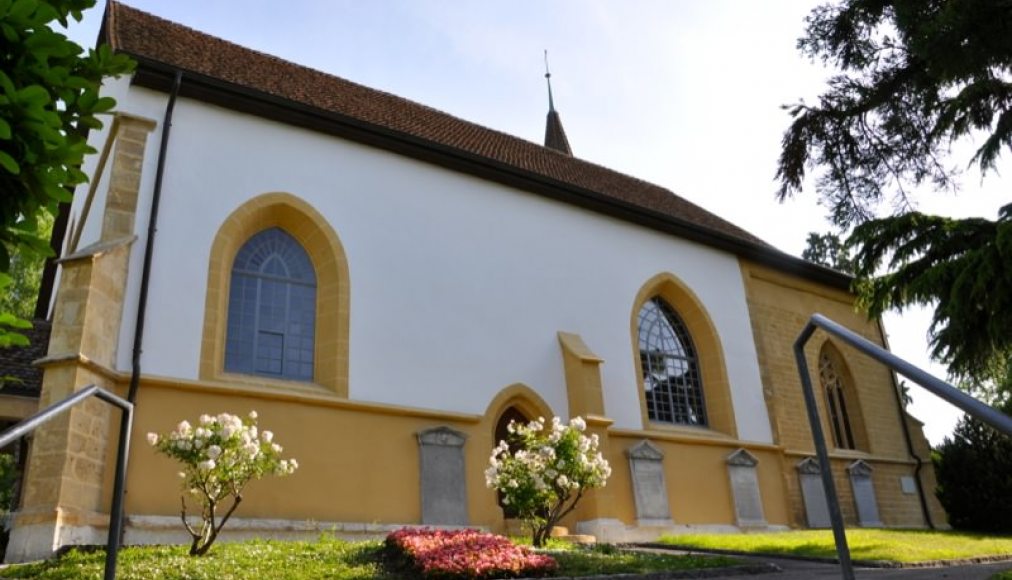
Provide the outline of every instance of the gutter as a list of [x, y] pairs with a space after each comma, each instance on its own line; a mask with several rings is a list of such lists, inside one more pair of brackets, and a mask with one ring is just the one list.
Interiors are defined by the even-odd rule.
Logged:
[[[181, 91], [183, 96], [310, 130], [336, 136], [537, 194], [725, 251], [770, 267], [848, 292], [852, 281], [850, 276], [806, 261], [765, 245], [751, 242], [599, 193], [452, 147], [368, 123], [355, 118], [323, 110], [205, 75], [187, 71], [187, 85]], [[178, 70], [170, 65], [127, 51], [120, 51], [139, 62], [133, 81], [135, 85], [163, 92], [172, 91], [172, 75]]]
[[132, 356], [132, 371], [127, 399], [131, 403], [135, 402], [141, 369], [140, 360], [142, 352], [143, 337], [153, 251], [160, 203], [166, 156], [175, 102], [180, 90], [183, 75], [182, 71], [176, 70], [164, 115], [154, 187], [152, 197], [152, 206], [150, 210], [140, 286]]

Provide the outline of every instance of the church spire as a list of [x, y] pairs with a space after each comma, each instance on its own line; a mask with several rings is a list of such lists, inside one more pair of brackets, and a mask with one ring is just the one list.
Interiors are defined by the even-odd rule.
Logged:
[[546, 71], [545, 76], [547, 84], [549, 101], [549, 111], [548, 111], [544, 143], [545, 147], [551, 148], [568, 155], [572, 155], [572, 151], [562, 125], [561, 119], [558, 113], [555, 109], [550, 79], [551, 75], [549, 70], [548, 63], [547, 50], [545, 50], [545, 63]]

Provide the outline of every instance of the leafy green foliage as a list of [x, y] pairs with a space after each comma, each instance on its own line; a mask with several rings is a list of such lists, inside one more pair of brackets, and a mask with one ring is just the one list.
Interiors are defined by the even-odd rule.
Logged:
[[0, 453], [0, 513], [6, 513], [11, 509], [14, 495], [14, 489], [19, 476], [17, 464], [14, 455], [7, 453]]
[[852, 274], [857, 267], [850, 254], [850, 249], [840, 238], [837, 234], [831, 233], [819, 234], [811, 231], [806, 241], [807, 247], [802, 253], [802, 258], [811, 262], [845, 273]]
[[[31, 319], [34, 314], [36, 303], [40, 288], [42, 274], [46, 256], [35, 251], [31, 248], [26, 246], [19, 246], [14, 248], [10, 255], [10, 261], [8, 274], [11, 280], [9, 285], [0, 295], [0, 312], [8, 312], [21, 319]], [[39, 221], [38, 230], [40, 237], [48, 238], [52, 232], [53, 222], [53, 216], [48, 213], [40, 213], [37, 218]]]
[[[148, 442], [161, 453], [180, 462], [183, 468], [179, 474], [182, 480], [182, 524], [191, 537], [190, 555], [198, 556], [206, 554], [242, 500], [245, 487], [251, 481], [269, 475], [285, 476], [294, 473], [298, 466], [296, 459], [281, 459], [282, 447], [276, 442], [271, 431], [259, 431], [256, 412], [252, 410], [245, 419], [225, 412], [216, 416], [202, 415], [195, 429], [185, 419], [168, 435], [147, 434]], [[201, 526], [196, 530], [186, 518], [186, 493], [195, 497], [201, 506]], [[217, 509], [231, 498], [232, 503], [221, 519], [217, 519]]]
[[553, 417], [551, 426], [547, 429], [543, 417], [522, 425], [511, 420], [508, 427], [509, 441], [502, 441], [493, 449], [485, 475], [487, 487], [498, 490], [502, 495], [503, 505], [513, 508], [518, 516], [531, 528], [533, 545], [540, 548], [544, 545], [552, 528], [576, 506], [587, 490], [604, 487], [611, 472], [611, 467], [598, 450], [599, 441], [597, 434], [585, 435], [586, 423], [581, 417], [574, 417], [569, 424], [563, 424], [558, 417]]
[[[793, 120], [784, 135], [777, 173], [780, 199], [801, 191], [808, 169], [819, 168], [815, 186], [834, 223], [843, 230], [855, 228], [846, 245], [856, 249], [854, 260], [860, 304], [874, 317], [889, 309], [916, 304], [937, 305], [930, 333], [932, 353], [956, 375], [982, 380], [1008, 364], [1012, 353], [1012, 278], [1007, 265], [1012, 263], [1012, 205], [1002, 208], [997, 222], [978, 219], [956, 220], [914, 213], [908, 194], [909, 188], [929, 184], [939, 189], [956, 189], [958, 172], [948, 164], [949, 147], [956, 141], [973, 141], [978, 147], [969, 161], [985, 174], [996, 169], [1001, 154], [1012, 149], [1012, 8], [1006, 0], [837, 0], [813, 10], [798, 46], [802, 53], [839, 69], [815, 104], [800, 103], [789, 107]], [[891, 203], [893, 216], [875, 220], [883, 201]]]
[[[954, 528], [991, 533], [1012, 533], [1012, 437], [1002, 434], [985, 424], [965, 416], [957, 425], [952, 437], [946, 439], [933, 456], [938, 484], [937, 495], [949, 516], [949, 522]], [[1012, 405], [1006, 404], [1005, 412], [1012, 411]]]
[[[0, 0], [0, 148], [0, 248], [0, 274], [10, 270], [12, 251], [23, 249], [34, 255], [47, 256], [50, 252], [47, 239], [40, 230], [38, 216], [43, 213], [54, 214], [58, 204], [70, 200], [69, 188], [87, 180], [79, 168], [86, 154], [93, 152], [86, 142], [87, 130], [102, 127], [97, 115], [109, 112], [115, 104], [114, 99], [98, 96], [102, 77], [127, 73], [134, 65], [125, 55], [114, 55], [106, 45], [85, 54], [82, 48], [51, 28], [55, 22], [65, 26], [70, 18], [80, 21], [84, 10], [93, 7], [96, 0]], [[18, 344], [18, 339], [5, 338], [16, 325], [0, 323], [0, 343]]]
[[800, 191], [806, 172], [813, 165], [822, 169], [815, 183], [837, 226], [848, 227], [874, 217], [876, 204], [887, 199], [900, 210], [910, 209], [906, 188], [928, 182], [939, 188], [955, 188], [955, 170], [945, 164], [951, 142], [980, 134], [984, 139], [971, 160], [985, 171], [994, 169], [1003, 150], [1012, 148], [1012, 10], [1005, 0], [843, 0], [818, 7], [808, 16], [805, 36], [797, 43], [803, 55], [836, 66], [841, 72], [829, 80], [826, 91], [815, 105], [800, 103], [789, 107], [793, 121], [783, 137], [777, 174], [780, 199]]
[[[958, 375], [981, 377], [994, 376], [996, 369], [1005, 368], [1012, 356], [1012, 261], [1012, 204], [1002, 208], [999, 219], [993, 222], [985, 219], [954, 219], [926, 215], [916, 212], [867, 222], [855, 228], [850, 242], [859, 246], [856, 256], [858, 283], [861, 304], [873, 317], [890, 308], [902, 308], [910, 304], [937, 304], [933, 317], [930, 338], [933, 357], [950, 365], [950, 371]], [[890, 273], [874, 276], [885, 261]]]

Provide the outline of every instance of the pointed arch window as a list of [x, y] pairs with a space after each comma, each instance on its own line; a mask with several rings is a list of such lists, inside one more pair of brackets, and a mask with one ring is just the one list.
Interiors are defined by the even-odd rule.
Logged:
[[316, 276], [314, 267], [304, 248], [291, 235], [275, 226], [255, 234], [240, 248], [233, 263], [229, 296], [225, 365], [225, 371], [304, 381], [313, 380], [314, 366], [316, 301]]
[[856, 397], [851, 384], [844, 372], [844, 364], [837, 352], [827, 343], [821, 350], [819, 358], [819, 371], [820, 381], [825, 393], [830, 426], [835, 446], [841, 449], [859, 449], [862, 445], [861, 427], [856, 406]]
[[644, 303], [638, 315], [638, 339], [648, 418], [653, 421], [682, 425], [707, 426], [707, 420], [697, 354], [690, 336], [683, 321], [674, 310], [661, 297], [654, 297]]

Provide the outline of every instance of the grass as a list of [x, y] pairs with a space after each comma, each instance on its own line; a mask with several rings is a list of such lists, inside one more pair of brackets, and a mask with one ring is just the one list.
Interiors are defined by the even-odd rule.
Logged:
[[[172, 580], [226, 580], [254, 578], [289, 580], [317, 578], [382, 580], [408, 577], [404, 572], [385, 569], [382, 542], [348, 542], [325, 536], [314, 542], [292, 542], [261, 540], [215, 545], [206, 557], [190, 557], [184, 546], [129, 547], [120, 551], [116, 576], [123, 580], [147, 580], [154, 577]], [[612, 573], [636, 573], [730, 566], [738, 563], [732, 558], [717, 556], [654, 555], [623, 552], [607, 545], [584, 549], [555, 541], [550, 544], [551, 555], [559, 562], [558, 576], [578, 576]], [[54, 579], [101, 578], [104, 570], [104, 551], [72, 551], [57, 559], [35, 563], [11, 566], [0, 570], [0, 577]]]
[[[857, 560], [909, 563], [939, 560], [953, 560], [983, 557], [1006, 556], [1012, 558], [1012, 536], [997, 536], [945, 531], [854, 529], [846, 532], [852, 559]], [[660, 541], [664, 543], [701, 549], [719, 549], [761, 554], [835, 558], [837, 553], [831, 530], [816, 530], [758, 534], [696, 535], [664, 536]]]
[[676, 555], [650, 554], [621, 551], [605, 543], [585, 549], [573, 549], [550, 553], [559, 563], [559, 576], [588, 576], [605, 574], [646, 573], [732, 566], [741, 563], [731, 558], [720, 556]]
[[1012, 580], [1012, 570], [1007, 570], [992, 576], [989, 580]]
[[[392, 579], [398, 577], [385, 572], [381, 564], [381, 542], [347, 542], [324, 537], [315, 542], [284, 542], [257, 540], [240, 543], [217, 544], [204, 557], [190, 557], [185, 546], [128, 547], [119, 552], [117, 578], [124, 580], [148, 580], [154, 578], [173, 580], [235, 580], [251, 578], [277, 579], [281, 580], [309, 578], [356, 579]], [[71, 550], [59, 558], [42, 562], [12, 566], [0, 571], [0, 577], [51, 579], [103, 578], [105, 550], [85, 551]]]

